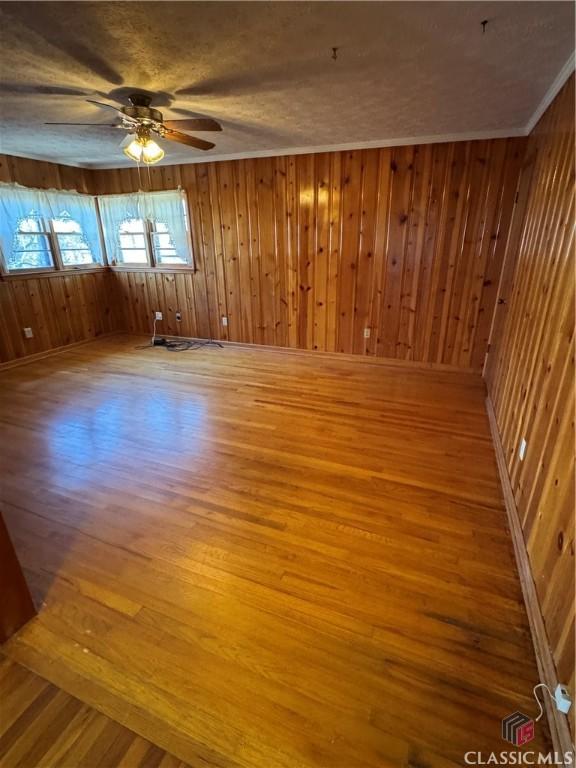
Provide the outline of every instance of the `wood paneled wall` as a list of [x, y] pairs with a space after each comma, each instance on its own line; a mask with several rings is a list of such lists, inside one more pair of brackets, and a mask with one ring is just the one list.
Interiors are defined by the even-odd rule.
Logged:
[[[503, 317], [497, 320], [502, 330], [494, 340], [486, 369], [486, 377], [495, 412], [546, 628], [560, 680], [575, 690], [575, 508], [574, 423], [575, 403], [574, 336], [575, 306], [574, 113], [574, 79], [573, 75], [528, 139], [527, 172], [530, 178], [526, 209], [507, 255], [513, 265], [505, 270], [513, 275], [510, 304], [501, 308]], [[519, 446], [523, 437], [528, 442], [524, 461], [519, 460]]]
[[[65, 345], [86, 340], [119, 329], [113, 298], [114, 276], [105, 269], [99, 272], [81, 274], [57, 273], [45, 276], [0, 279], [0, 363], [43, 352]], [[13, 182], [32, 187], [64, 189], [75, 189], [82, 192], [91, 192], [91, 171], [21, 158], [0, 155], [0, 181]], [[32, 327], [34, 334], [33, 339], [25, 339], [23, 327]]]
[[[163, 311], [165, 319], [157, 328], [161, 333], [218, 338], [244, 342], [362, 354], [451, 365], [480, 370], [484, 361], [511, 216], [513, 211], [526, 140], [510, 139], [439, 144], [153, 168], [141, 177], [151, 190], [182, 186], [188, 193], [197, 271], [193, 273], [117, 272], [126, 330], [150, 332], [154, 309]], [[98, 194], [135, 191], [141, 183], [136, 169], [93, 171], [94, 189]], [[175, 321], [176, 310], [182, 312], [182, 323]], [[228, 327], [222, 327], [221, 317], [228, 317]]]
[[93, 185], [91, 170], [0, 154], [0, 182], [14, 182], [29, 187], [75, 190], [79, 192], [90, 193]]
[[[6, 326], [0, 354], [9, 358], [55, 345], [62, 340], [115, 328], [150, 333], [153, 311], [162, 310], [165, 320], [157, 326], [160, 333], [373, 355], [480, 369], [484, 361], [510, 221], [513, 215], [524, 146], [522, 138], [393, 148], [153, 168], [139, 177], [137, 169], [91, 171], [11, 157], [0, 157], [0, 180], [13, 180], [25, 185], [74, 189], [96, 193], [127, 192], [146, 185], [155, 190], [182, 186], [188, 193], [196, 267], [194, 272], [115, 271], [109, 283], [91, 276], [49, 278], [63, 283], [2, 284], [3, 311], [13, 318]], [[33, 311], [29, 302], [13, 303], [32, 289], [36, 296], [36, 318], [41, 317], [41, 342], [23, 343], [20, 313]], [[55, 335], [49, 327], [53, 317], [42, 314], [44, 306], [53, 308], [52, 292], [64, 297], [54, 301], [63, 321]], [[93, 292], [106, 297], [104, 322], [91, 312]], [[80, 314], [71, 297], [78, 291], [89, 314]], [[110, 305], [117, 294], [119, 317], [117, 324]]]
[[[67, 273], [35, 278], [10, 279], [0, 282], [0, 363], [43, 352], [59, 347], [91, 339], [118, 329], [113, 298], [113, 276], [110, 272], [103, 270], [79, 275]], [[24, 327], [31, 327], [35, 336], [31, 339], [24, 338]]]

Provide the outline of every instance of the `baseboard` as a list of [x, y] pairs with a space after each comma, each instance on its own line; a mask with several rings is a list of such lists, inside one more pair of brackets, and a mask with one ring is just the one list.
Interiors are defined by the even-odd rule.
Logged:
[[0, 371], [9, 369], [49, 357], [63, 353], [77, 347], [81, 346], [106, 338], [118, 335], [119, 331], [114, 331], [109, 333], [103, 334], [76, 342], [54, 348], [0, 363]]
[[[540, 681], [548, 686], [552, 692], [558, 683], [555, 666], [542, 615], [519, 517], [510, 480], [492, 401], [488, 395], [486, 399], [486, 407], [490, 425], [513, 545], [536, 656]], [[567, 716], [560, 713], [552, 703], [548, 695], [543, 696], [554, 749], [559, 755], [574, 754], [574, 747], [570, 733]]]
[[[346, 360], [361, 364], [429, 370], [444, 372], [471, 374], [479, 377], [482, 371], [468, 367], [459, 367], [451, 364], [417, 361], [341, 352], [332, 352], [300, 348], [232, 341], [219, 339], [211, 340], [226, 347], [256, 351], [261, 350], [289, 355], [313, 356], [336, 360]], [[194, 337], [178, 336], [158, 332], [157, 337], [172, 340], [206, 342], [208, 339]], [[133, 333], [125, 330], [120, 332], [139, 337], [145, 337], [140, 333]], [[149, 334], [146, 338], [150, 338]]]

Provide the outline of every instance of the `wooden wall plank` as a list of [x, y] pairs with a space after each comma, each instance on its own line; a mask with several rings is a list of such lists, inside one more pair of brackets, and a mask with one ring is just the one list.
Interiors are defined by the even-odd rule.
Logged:
[[[575, 571], [575, 494], [574, 427], [575, 391], [574, 350], [575, 273], [574, 148], [574, 80], [572, 76], [528, 139], [527, 160], [523, 173], [530, 183], [521, 180], [518, 194], [525, 212], [513, 222], [506, 248], [506, 267], [499, 294], [506, 303], [498, 305], [485, 373], [505, 454], [515, 502], [522, 527], [549, 642], [560, 682], [574, 685]], [[523, 461], [519, 457], [520, 440], [525, 439], [528, 445]], [[574, 736], [574, 710], [570, 717]]]

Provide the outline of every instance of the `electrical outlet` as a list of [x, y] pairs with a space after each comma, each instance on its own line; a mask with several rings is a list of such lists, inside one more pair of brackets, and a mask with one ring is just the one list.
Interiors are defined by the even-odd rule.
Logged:
[[34, 335], [33, 331], [31, 327], [25, 327], [23, 330], [24, 336], [25, 338], [30, 339], [34, 337]]
[[228, 319], [226, 316], [222, 316], [221, 320], [222, 324], [224, 327], [228, 326]]
[[155, 318], [158, 322], [159, 319], [160, 321], [163, 320], [163, 313], [158, 311], [156, 311], [155, 314]]
[[561, 684], [558, 684], [554, 692], [554, 696], [556, 704], [557, 709], [561, 712], [565, 714], [569, 712], [572, 703], [567, 687]]
[[522, 438], [519, 449], [519, 457], [520, 461], [523, 461], [525, 457], [527, 446], [527, 444], [525, 438]]
[[175, 316], [176, 321], [180, 321], [182, 320], [182, 316], [181, 312], [177, 312], [176, 311]]
[[364, 338], [366, 339], [370, 338], [371, 333], [371, 329], [369, 327], [365, 327], [367, 328], [364, 328]]

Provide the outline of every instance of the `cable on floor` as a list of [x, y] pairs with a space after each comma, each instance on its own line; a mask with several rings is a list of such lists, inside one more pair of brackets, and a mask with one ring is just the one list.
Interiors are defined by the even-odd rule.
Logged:
[[158, 348], [163, 348], [171, 352], [179, 352], [198, 349], [208, 346], [216, 346], [223, 348], [220, 343], [209, 340], [196, 340], [152, 339], [148, 344], [135, 346], [135, 349], [140, 350]]

